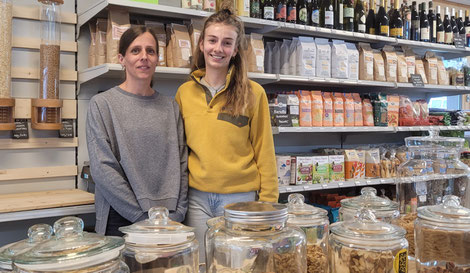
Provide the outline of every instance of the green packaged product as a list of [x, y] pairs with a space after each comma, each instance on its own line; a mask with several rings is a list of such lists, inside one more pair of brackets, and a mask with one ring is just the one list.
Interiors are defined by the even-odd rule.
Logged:
[[371, 97], [372, 102], [374, 109], [374, 125], [377, 126], [387, 127], [388, 125], [388, 107], [387, 96], [384, 94], [372, 94]]
[[329, 163], [328, 156], [314, 156], [313, 159], [313, 182], [314, 184], [321, 183], [328, 183], [329, 181]]

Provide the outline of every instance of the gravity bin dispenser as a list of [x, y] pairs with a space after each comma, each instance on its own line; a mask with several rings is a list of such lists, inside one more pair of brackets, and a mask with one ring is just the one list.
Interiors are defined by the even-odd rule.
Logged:
[[15, 130], [14, 115], [15, 100], [11, 96], [11, 52], [12, 30], [12, 0], [0, 0], [0, 22], [3, 22], [0, 25], [0, 60], [2, 60], [0, 63], [0, 130]]
[[42, 130], [59, 130], [62, 128], [61, 121], [61, 116], [62, 100], [59, 99], [59, 90], [60, 82], [59, 78], [60, 64], [60, 43], [61, 39], [60, 18], [61, 18], [60, 7], [63, 3], [63, 0], [37, 0], [40, 4], [41, 35], [40, 54], [40, 69], [39, 92], [38, 99], [32, 99], [32, 112], [31, 121], [33, 129]]

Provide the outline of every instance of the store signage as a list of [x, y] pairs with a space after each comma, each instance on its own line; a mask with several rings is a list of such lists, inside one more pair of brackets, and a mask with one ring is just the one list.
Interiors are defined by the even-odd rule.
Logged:
[[15, 123], [16, 129], [12, 131], [12, 139], [28, 139], [29, 137], [28, 119], [15, 119]]
[[458, 37], [454, 36], [454, 44], [456, 48], [465, 48], [465, 39], [462, 37]]
[[74, 133], [73, 120], [71, 119], [63, 119], [62, 122], [62, 128], [59, 132], [59, 137], [62, 138], [72, 138], [74, 137]]
[[418, 87], [424, 87], [424, 83], [422, 78], [420, 74], [411, 74], [411, 81], [413, 86]]

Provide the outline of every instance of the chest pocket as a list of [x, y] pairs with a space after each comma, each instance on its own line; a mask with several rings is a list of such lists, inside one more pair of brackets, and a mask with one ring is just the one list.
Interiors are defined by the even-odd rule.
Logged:
[[229, 114], [225, 113], [219, 113], [217, 119], [220, 120], [228, 122], [240, 128], [245, 126], [248, 125], [249, 118], [246, 116], [241, 116], [235, 117]]

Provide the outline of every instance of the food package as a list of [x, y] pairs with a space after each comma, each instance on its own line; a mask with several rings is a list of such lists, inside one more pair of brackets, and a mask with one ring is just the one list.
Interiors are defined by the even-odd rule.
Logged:
[[392, 168], [390, 159], [386, 156], [387, 152], [387, 150], [383, 149], [380, 153], [380, 174], [381, 178], [391, 178], [392, 176]]
[[297, 75], [297, 46], [299, 42], [299, 39], [296, 37], [294, 37], [290, 45], [289, 52], [289, 75]]
[[172, 50], [173, 52], [172, 43], [172, 28], [171, 24], [167, 24], [165, 28], [167, 36], [166, 41], [166, 52], [167, 54], [166, 59], [166, 63], [167, 67], [174, 67], [173, 60], [173, 55]]
[[437, 85], [438, 83], [438, 62], [436, 57], [434, 53], [432, 52], [426, 52], [424, 60], [423, 59], [425, 71], [428, 83], [431, 84]]
[[276, 74], [280, 74], [281, 64], [281, 48], [282, 44], [281, 42], [276, 40], [273, 48], [272, 59], [272, 72], [270, 73]]
[[357, 93], [353, 93], [352, 96], [353, 96], [354, 104], [354, 126], [364, 126], [363, 117], [362, 100], [359, 94]]
[[415, 110], [411, 101], [409, 97], [402, 95], [400, 95], [399, 114], [399, 126], [413, 126], [417, 125], [417, 123], [415, 119], [416, 113], [415, 115]]
[[280, 74], [287, 75], [289, 75], [289, 51], [292, 40], [284, 39], [282, 45], [281, 44], [280, 57]]
[[328, 127], [332, 127], [333, 125], [333, 101], [331, 95], [332, 94], [328, 92], [324, 92], [322, 93], [323, 101], [323, 108], [324, 106], [323, 115], [323, 126]]
[[355, 109], [355, 105], [354, 100], [351, 93], [345, 93], [344, 96], [344, 107], [345, 113], [344, 126], [351, 127], [353, 127], [355, 123], [354, 117]]
[[307, 184], [312, 184], [313, 178], [313, 157], [311, 156], [297, 156], [296, 160], [297, 168], [297, 174], [296, 185]]
[[[175, 67], [185, 68], [190, 67], [190, 63], [192, 54], [191, 46], [191, 42], [188, 30], [186, 26], [172, 23], [171, 25], [167, 25], [167, 32], [169, 31], [170, 40], [167, 49], [167, 65], [171, 65]], [[171, 56], [171, 62], [169, 60]]]
[[264, 49], [263, 38], [262, 34], [252, 33], [248, 36], [248, 50], [247, 54], [248, 66], [248, 71], [251, 72], [264, 73], [264, 60], [265, 54]]
[[365, 156], [364, 151], [354, 150], [346, 150], [344, 151], [345, 159], [345, 179], [348, 180], [353, 180], [360, 179], [365, 177]]
[[384, 46], [382, 53], [385, 65], [385, 69], [386, 81], [389, 82], [397, 82], [397, 66], [398, 62], [397, 55], [395, 52], [395, 49], [391, 46]]
[[304, 37], [300, 36], [297, 45], [297, 51], [296, 49], [297, 57], [297, 75], [304, 76], [315, 76], [316, 56], [316, 46], [313, 37]]
[[360, 80], [364, 80], [373, 81], [374, 79], [374, 55], [372, 50], [369, 44], [361, 43], [359, 43], [359, 78]]
[[428, 84], [428, 79], [427, 81], [426, 73], [424, 68], [424, 64], [422, 60], [418, 58], [417, 57], [415, 61], [416, 69], [416, 74], [422, 75], [421, 76], [424, 84]]
[[405, 54], [405, 58], [407, 65], [407, 70], [408, 68], [407, 74], [409, 80], [411, 78], [411, 74], [415, 74], [416, 72], [416, 58], [414, 53], [411, 48], [407, 47], [403, 47], [403, 50]]
[[438, 57], [437, 59], [438, 77], [438, 84], [441, 85], [449, 85], [450, 83], [449, 76], [448, 72], [445, 67], [443, 61], [441, 57]]
[[406, 58], [403, 52], [398, 52], [400, 51], [396, 52], [397, 58], [397, 78], [398, 82], [403, 83], [407, 83], [408, 81], [408, 69], [406, 61]]
[[288, 94], [287, 97], [287, 112], [291, 119], [292, 125], [292, 127], [299, 127], [299, 99], [296, 95], [292, 94]]
[[92, 21], [88, 23], [89, 27], [90, 35], [90, 44], [88, 54], [88, 67], [92, 67], [95, 66], [96, 44], [96, 32], [97, 34], [96, 27], [96, 21]]
[[345, 177], [345, 176], [344, 155], [330, 155], [328, 156], [330, 171], [330, 181], [333, 182], [344, 181]]
[[192, 52], [193, 56], [196, 50], [199, 45], [199, 41], [202, 31], [204, 27], [204, 21], [191, 19], [189, 26], [188, 26], [191, 44]]
[[150, 21], [145, 21], [145, 26], [151, 28], [155, 34], [157, 38], [158, 42], [159, 52], [158, 51], [159, 57], [158, 66], [167, 66], [166, 61], [167, 57], [166, 56], [166, 42], [167, 38], [166, 34], [165, 27], [162, 23]]
[[332, 64], [331, 69], [331, 75], [333, 78], [337, 78], [348, 79], [348, 72], [349, 68], [348, 61], [348, 50], [346, 45], [344, 41], [338, 40], [333, 40], [331, 47], [331, 60]]
[[426, 126], [429, 125], [429, 111], [428, 104], [426, 100], [418, 100], [417, 102], [419, 106], [419, 124], [422, 125]]
[[115, 7], [110, 7], [108, 13], [108, 19], [106, 39], [106, 62], [118, 64], [119, 44], [120, 39], [123, 33], [131, 27], [130, 23], [129, 14], [127, 10]]
[[374, 125], [377, 126], [382, 126], [387, 127], [388, 125], [388, 107], [387, 96], [384, 94], [375, 94], [371, 96], [374, 110]]
[[397, 127], [399, 124], [399, 113], [400, 99], [398, 95], [387, 95], [387, 101], [388, 105], [387, 109], [388, 121], [388, 126]]
[[291, 168], [290, 175], [291, 173], [290, 180], [290, 185], [297, 185], [297, 157], [295, 156], [291, 156], [290, 165], [291, 163]]
[[320, 127], [323, 126], [322, 120], [323, 118], [323, 100], [322, 96], [321, 91], [312, 91], [311, 93], [312, 101], [311, 105], [312, 121], [312, 126], [316, 127]]
[[354, 80], [358, 80], [359, 78], [359, 52], [357, 49], [355, 44], [351, 43], [346, 43], [346, 44], [348, 51], [348, 79]]
[[96, 39], [95, 62], [95, 66], [103, 64], [107, 63], [106, 62], [106, 52], [107, 48], [106, 44], [107, 30], [107, 20], [105, 19], [98, 18], [96, 24]]
[[365, 150], [365, 158], [366, 166], [365, 177], [370, 178], [379, 178], [380, 176], [380, 166], [381, 168], [380, 159], [380, 153], [379, 149], [371, 149], [369, 150]]
[[311, 106], [312, 102], [311, 98], [310, 91], [301, 90], [296, 94], [299, 98], [299, 125], [302, 127], [311, 127], [312, 125], [312, 119]]
[[328, 39], [320, 38], [316, 38], [315, 41], [316, 46], [317, 50], [316, 67], [316, 76], [319, 77], [330, 78], [331, 76], [331, 47], [328, 41]]
[[290, 184], [291, 176], [291, 163], [290, 165], [291, 160], [291, 156], [280, 155], [276, 155], [277, 169], [278, 179], [279, 185], [286, 186]]
[[333, 119], [333, 126], [338, 127], [342, 127], [344, 126], [345, 114], [344, 101], [343, 94], [341, 93], [335, 92], [332, 97], [333, 101], [333, 108], [334, 112]]
[[275, 43], [273, 42], [267, 42], [265, 46], [264, 68], [264, 73], [272, 74], [273, 64], [272, 65], [273, 59], [273, 51]]
[[373, 51], [374, 61], [374, 80], [377, 81], [386, 81], [385, 72], [385, 67], [384, 60], [380, 52], [381, 51], [375, 50]]
[[313, 182], [314, 184], [319, 183], [328, 183], [329, 181], [329, 161], [328, 156], [313, 156]]
[[374, 126], [374, 113], [373, 106], [370, 99], [363, 99], [362, 112], [363, 110], [363, 126]]

